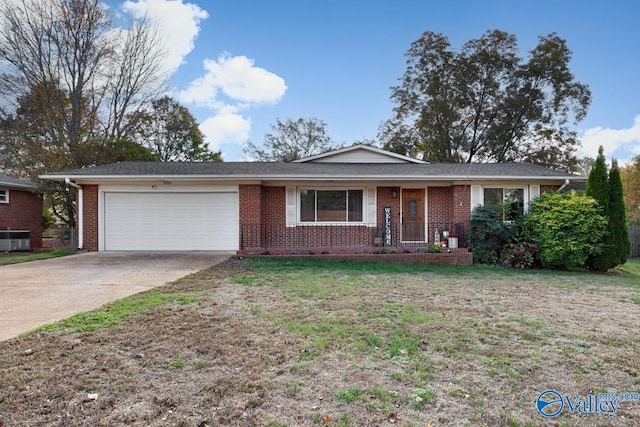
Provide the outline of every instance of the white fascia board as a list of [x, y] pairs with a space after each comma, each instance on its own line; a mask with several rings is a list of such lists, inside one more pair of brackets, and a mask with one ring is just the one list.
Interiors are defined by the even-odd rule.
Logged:
[[389, 157], [403, 160], [409, 163], [415, 163], [424, 164], [428, 162], [396, 153], [395, 153], [367, 145], [359, 144], [333, 150], [323, 153], [314, 155], [299, 159], [293, 160], [292, 163], [304, 163], [323, 158], [358, 150], [365, 150]]
[[[71, 176], [65, 175], [42, 175], [41, 178], [58, 181], [63, 181], [68, 178], [75, 182], [79, 182], [130, 181], [147, 181], [160, 180], [183, 181], [250, 181], [254, 182], [267, 181], [289, 181], [294, 180], [317, 181], [440, 181], [444, 180], [457, 182], [498, 180], [503, 181], [565, 181], [568, 176], [486, 176], [482, 175], [476, 176], [446, 175], [389, 175], [385, 176], [347, 175], [255, 175], [75, 175]], [[578, 181], [586, 180], [582, 177], [568, 178]]]

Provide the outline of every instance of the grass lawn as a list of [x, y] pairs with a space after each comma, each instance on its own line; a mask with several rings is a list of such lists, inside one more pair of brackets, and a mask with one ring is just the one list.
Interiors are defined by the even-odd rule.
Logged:
[[102, 311], [79, 315], [19, 338], [0, 343], [0, 425], [211, 426], [241, 425], [290, 426], [370, 426], [385, 425], [418, 426], [640, 426], [640, 401], [621, 401], [614, 416], [572, 413], [566, 407], [558, 417], [548, 420], [538, 414], [535, 404], [541, 391], [553, 389], [573, 397], [609, 392], [640, 393], [640, 259], [631, 260], [616, 273], [594, 274], [579, 272], [521, 271], [500, 268], [381, 264], [267, 259], [230, 261], [159, 288], [106, 306]]
[[0, 266], [3, 265], [13, 264], [37, 260], [46, 259], [69, 255], [70, 255], [74, 252], [69, 249], [63, 248], [49, 251], [35, 252], [14, 252], [0, 253]]

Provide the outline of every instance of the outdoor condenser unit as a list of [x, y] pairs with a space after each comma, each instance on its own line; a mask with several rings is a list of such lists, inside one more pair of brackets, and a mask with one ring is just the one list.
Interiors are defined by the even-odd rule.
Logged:
[[26, 251], [30, 250], [30, 246], [31, 232], [27, 230], [0, 230], [0, 252], [19, 251]]

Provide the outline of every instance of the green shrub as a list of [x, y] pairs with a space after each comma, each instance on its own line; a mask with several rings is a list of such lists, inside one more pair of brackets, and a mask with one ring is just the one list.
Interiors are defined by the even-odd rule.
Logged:
[[54, 224], [56, 220], [52, 212], [47, 208], [45, 208], [42, 213], [42, 231], [46, 230]]
[[530, 236], [532, 242], [539, 247], [537, 258], [541, 265], [548, 268], [566, 268], [583, 267], [589, 256], [597, 255], [602, 250], [600, 244], [608, 219], [602, 215], [596, 201], [592, 198], [572, 192], [567, 193], [560, 193], [548, 192], [534, 202], [524, 219], [523, 228], [524, 235]]
[[539, 251], [539, 247], [527, 237], [521, 242], [505, 244], [501, 252], [500, 262], [505, 266], [521, 269], [530, 268], [535, 265], [536, 255]]
[[500, 207], [489, 205], [475, 207], [472, 212], [469, 227], [469, 245], [474, 258], [474, 262], [486, 264], [496, 264], [500, 258], [500, 253], [504, 245], [510, 242], [513, 235], [513, 226], [509, 223], [502, 222], [503, 213]]
[[445, 252], [443, 247], [439, 244], [438, 243], [434, 243], [434, 244], [428, 247], [427, 249], [427, 253], [443, 253]]

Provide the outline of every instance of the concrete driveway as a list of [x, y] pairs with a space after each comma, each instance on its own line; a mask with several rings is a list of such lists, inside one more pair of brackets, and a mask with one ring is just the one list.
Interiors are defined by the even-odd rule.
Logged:
[[224, 261], [230, 255], [213, 252], [145, 253], [134, 252], [92, 252], [69, 256], [11, 265], [0, 266], [0, 341], [6, 340], [39, 326], [68, 317], [77, 313], [95, 309], [107, 303], [172, 281]]

